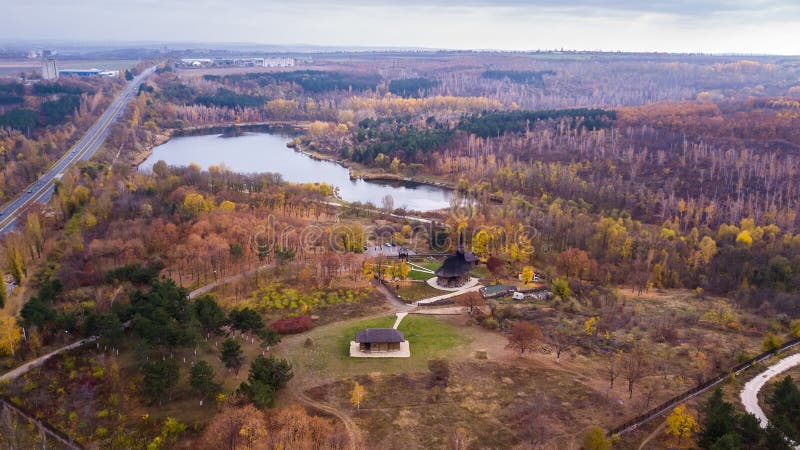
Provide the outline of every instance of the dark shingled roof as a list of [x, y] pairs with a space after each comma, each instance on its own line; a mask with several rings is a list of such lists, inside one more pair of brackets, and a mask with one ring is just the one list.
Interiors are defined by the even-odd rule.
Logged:
[[391, 328], [368, 328], [357, 333], [355, 339], [356, 343], [397, 343], [405, 341], [403, 334], [395, 329]]
[[458, 277], [467, 274], [474, 266], [478, 259], [476, 255], [472, 252], [465, 252], [461, 249], [453, 255], [447, 257], [440, 268], [435, 271], [435, 275], [445, 278]]

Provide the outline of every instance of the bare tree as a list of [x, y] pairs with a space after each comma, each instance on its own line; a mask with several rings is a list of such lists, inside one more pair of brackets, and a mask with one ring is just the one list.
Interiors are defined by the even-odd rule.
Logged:
[[610, 355], [609, 360], [609, 364], [606, 370], [606, 374], [608, 377], [610, 383], [609, 390], [613, 389], [615, 380], [619, 376], [620, 372], [620, 358], [619, 353], [615, 351]]
[[647, 376], [651, 366], [648, 356], [641, 348], [637, 347], [624, 355], [621, 360], [621, 373], [627, 383], [629, 398], [632, 398], [635, 383]]
[[555, 351], [556, 352], [557, 362], [560, 362], [560, 356], [562, 352], [568, 350], [574, 343], [574, 336], [571, 330], [571, 324], [567, 323], [561, 323], [550, 331], [548, 337], [548, 341]]
[[386, 194], [381, 200], [381, 207], [384, 213], [387, 217], [391, 214], [394, 209], [394, 199], [390, 194]]
[[533, 398], [523, 406], [518, 407], [514, 412], [516, 417], [519, 417], [519, 422], [522, 426], [521, 436], [526, 442], [527, 448], [535, 449], [542, 448], [547, 440], [550, 436], [550, 425], [548, 422], [548, 413], [550, 406], [550, 402], [548, 397], [544, 392], [535, 393]]

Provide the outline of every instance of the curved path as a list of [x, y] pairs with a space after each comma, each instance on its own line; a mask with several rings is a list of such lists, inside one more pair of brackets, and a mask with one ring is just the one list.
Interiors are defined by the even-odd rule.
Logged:
[[24, 374], [30, 370], [43, 364], [52, 357], [58, 354], [81, 346], [87, 343], [92, 342], [99, 338], [96, 336], [91, 336], [60, 348], [46, 354], [36, 359], [30, 361], [0, 376], [0, 382], [8, 382]]
[[338, 409], [325, 403], [316, 401], [310, 398], [300, 389], [292, 389], [292, 393], [296, 399], [307, 407], [329, 414], [340, 420], [344, 424], [350, 443], [349, 449], [354, 450], [360, 450], [364, 448], [361, 433], [359, 428], [348, 414], [344, 413]]
[[767, 370], [759, 374], [745, 384], [740, 394], [742, 403], [746, 411], [755, 415], [758, 419], [762, 428], [766, 428], [768, 424], [768, 420], [764, 412], [758, 404], [758, 394], [761, 389], [769, 380], [791, 368], [800, 364], [800, 352], [782, 359], [768, 368]]
[[[437, 302], [443, 300], [459, 296], [466, 293], [478, 291], [485, 286], [479, 284], [475, 284], [475, 285], [445, 294], [431, 297], [419, 300], [413, 303], [415, 306], [432, 304]], [[476, 280], [473, 276], [473, 280]], [[473, 281], [476, 283], [478, 281]]]
[[235, 281], [249, 275], [255, 274], [272, 266], [274, 264], [266, 264], [235, 274], [225, 277], [200, 287], [190, 292], [187, 297], [191, 300], [203, 295], [218, 287]]

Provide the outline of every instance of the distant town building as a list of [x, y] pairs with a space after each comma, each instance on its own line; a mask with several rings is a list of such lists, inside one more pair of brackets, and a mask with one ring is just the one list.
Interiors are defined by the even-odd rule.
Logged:
[[42, 50], [42, 80], [58, 80], [58, 67], [56, 64], [56, 56], [55, 52], [48, 50]]
[[211, 66], [213, 62], [213, 60], [209, 58], [185, 58], [180, 60], [180, 65], [197, 68]]
[[59, 75], [55, 58], [42, 56], [42, 79], [47, 80], [54, 80], [58, 79]]
[[92, 68], [94, 69], [73, 69], [59, 70], [58, 72], [59, 76], [66, 76], [89, 77], [115, 77], [119, 76], [119, 70], [101, 70]]
[[273, 67], [271, 68], [280, 67], [292, 67], [296, 64], [294, 58], [287, 57], [283, 57], [279, 58], [265, 58], [263, 62], [263, 67]]
[[294, 58], [286, 57], [268, 57], [264, 58], [256, 57], [249, 57], [245, 58], [184, 58], [179, 61], [178, 65], [191, 68], [216, 67], [267, 67], [271, 68], [292, 67], [296, 64]]

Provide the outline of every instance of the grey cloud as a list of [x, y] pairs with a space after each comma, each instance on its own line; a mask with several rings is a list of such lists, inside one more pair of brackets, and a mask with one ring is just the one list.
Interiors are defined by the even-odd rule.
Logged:
[[510, 49], [564, 48], [614, 50], [799, 52], [800, 0], [402, 0], [343, 0], [334, 2], [322, 0], [0, 0], [0, 13], [8, 19], [0, 29], [0, 39], [156, 40], [167, 41], [297, 43], [366, 46], [413, 46], [447, 48], [487, 48]]

